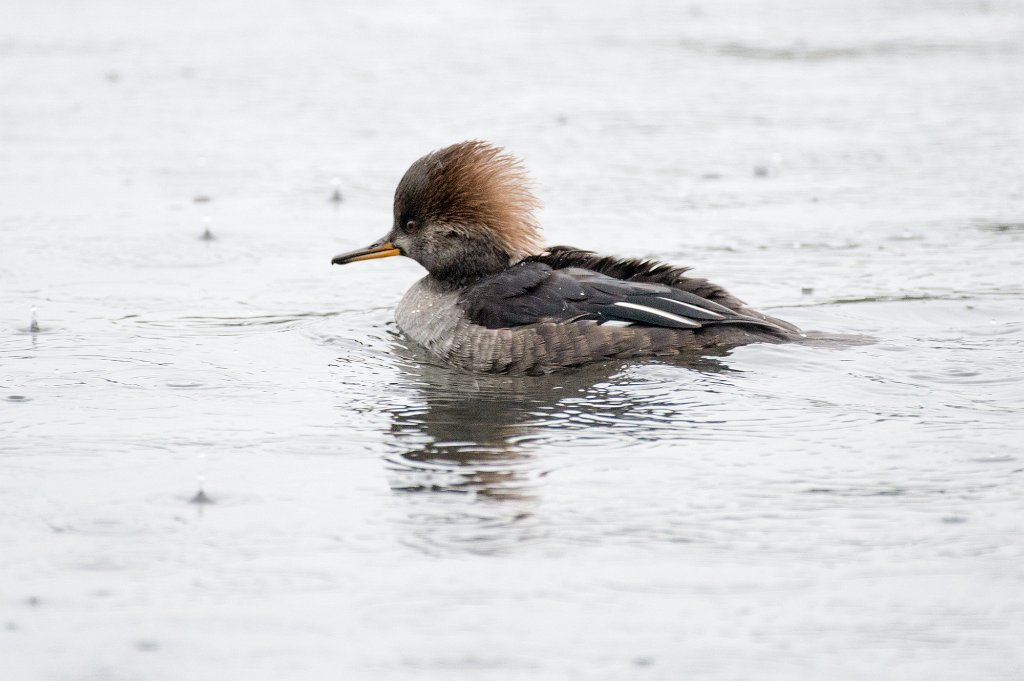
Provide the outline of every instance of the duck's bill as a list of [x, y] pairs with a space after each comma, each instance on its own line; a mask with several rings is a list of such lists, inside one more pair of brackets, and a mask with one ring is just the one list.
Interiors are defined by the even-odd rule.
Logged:
[[387, 241], [380, 241], [368, 247], [335, 256], [332, 260], [332, 264], [339, 265], [360, 261], [401, 255], [401, 251], [395, 246]]

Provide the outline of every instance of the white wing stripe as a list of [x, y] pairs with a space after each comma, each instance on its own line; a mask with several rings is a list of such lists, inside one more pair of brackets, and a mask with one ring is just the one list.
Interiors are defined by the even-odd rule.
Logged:
[[633, 309], [646, 312], [693, 328], [700, 328], [701, 324], [680, 316], [660, 310], [646, 306], [627, 302], [615, 302], [614, 305]]
[[716, 319], [725, 319], [724, 316], [711, 310], [701, 307], [673, 299], [659, 296], [660, 299], [673, 303], [680, 306], [706, 314], [711, 315]]

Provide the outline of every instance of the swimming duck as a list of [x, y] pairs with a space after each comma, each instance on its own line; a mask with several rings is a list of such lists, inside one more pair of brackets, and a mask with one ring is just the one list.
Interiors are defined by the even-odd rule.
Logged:
[[539, 206], [520, 160], [484, 141], [466, 141], [429, 153], [412, 164], [399, 183], [394, 196], [394, 223], [388, 234], [368, 247], [333, 257], [333, 265], [401, 255], [419, 262], [428, 272], [403, 297], [396, 311], [396, 322], [403, 333], [446, 363], [469, 371], [511, 374], [544, 374], [601, 360], [677, 354], [761, 342], [784, 342], [801, 337], [798, 327], [752, 309], [718, 285], [685, 275], [688, 269], [651, 260], [606, 256], [567, 246], [544, 247], [534, 213]]

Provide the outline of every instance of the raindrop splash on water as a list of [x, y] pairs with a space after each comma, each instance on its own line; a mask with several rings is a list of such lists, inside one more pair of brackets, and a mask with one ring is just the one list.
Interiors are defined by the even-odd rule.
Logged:
[[199, 238], [204, 241], [213, 241], [215, 237], [212, 232], [210, 225], [211, 225], [211, 218], [207, 216], [203, 218], [204, 230]]
[[205, 453], [200, 453], [198, 457], [199, 461], [199, 471], [197, 475], [197, 492], [190, 499], [188, 503], [200, 505], [214, 504], [214, 500], [205, 492]]
[[215, 503], [211, 497], [207, 495], [202, 487], [202, 479], [200, 479], [200, 486], [196, 493], [189, 501], [190, 504], [205, 505]]
[[31, 309], [31, 319], [29, 329], [31, 333], [37, 333], [40, 329], [37, 317], [37, 309], [34, 305]]
[[340, 188], [341, 183], [340, 178], [334, 177], [336, 178], [332, 178], [332, 182], [333, 190], [330, 199], [331, 202], [338, 204], [342, 202], [342, 196]]

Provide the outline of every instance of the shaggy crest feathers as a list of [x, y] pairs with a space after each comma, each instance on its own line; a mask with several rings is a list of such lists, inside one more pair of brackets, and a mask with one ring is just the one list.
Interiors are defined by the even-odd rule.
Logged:
[[464, 229], [486, 229], [489, 237], [508, 253], [513, 262], [540, 251], [543, 245], [534, 213], [541, 205], [530, 189], [530, 178], [518, 159], [500, 148], [478, 140], [458, 143], [427, 154], [412, 165], [403, 177], [396, 190], [394, 211], [397, 225], [413, 218], [410, 212], [415, 210], [425, 219]]

